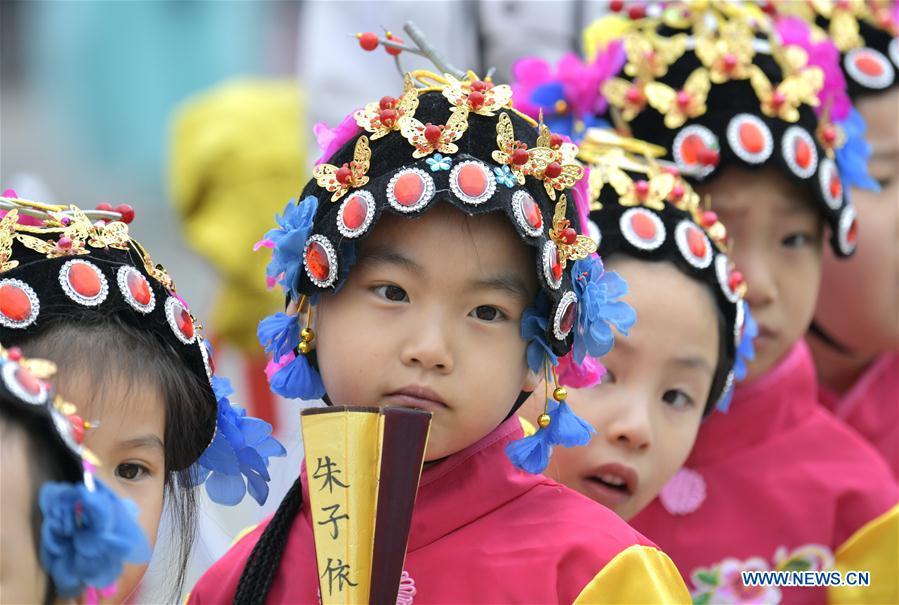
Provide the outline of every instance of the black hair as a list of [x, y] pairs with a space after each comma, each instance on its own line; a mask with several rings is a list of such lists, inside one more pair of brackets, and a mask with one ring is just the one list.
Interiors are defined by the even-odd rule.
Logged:
[[179, 355], [169, 345], [149, 332], [138, 328], [116, 313], [106, 314], [94, 309], [74, 309], [68, 314], [54, 317], [41, 325], [39, 330], [29, 330], [4, 345], [20, 347], [27, 356], [51, 360], [57, 364], [58, 370], [54, 380], [61, 395], [66, 396], [65, 385], [77, 374], [87, 374], [92, 393], [115, 384], [116, 376], [127, 376], [126, 386], [139, 385], [141, 377], [158, 388], [166, 407], [164, 443], [165, 467], [165, 500], [170, 506], [175, 527], [173, 533], [179, 537], [176, 548], [176, 559], [179, 563], [171, 576], [170, 597], [176, 601], [183, 587], [186, 570], [196, 533], [198, 502], [191, 476], [191, 466], [195, 460], [197, 449], [201, 451], [207, 444], [196, 444], [197, 436], [204, 435], [215, 407], [209, 400], [213, 397], [208, 385], [201, 382], [199, 376], [184, 365]]
[[[15, 404], [7, 405], [5, 400], [0, 408], [0, 431], [4, 434], [15, 432], [24, 438], [31, 490], [26, 494], [18, 494], [17, 497], [28, 497], [30, 504], [29, 520], [35, 557], [40, 562], [41, 527], [43, 518], [39, 504], [39, 495], [41, 486], [48, 482], [81, 481], [77, 465], [73, 469], [71, 455], [62, 449], [58, 440], [48, 430], [48, 421], [46, 417], [33, 413], [31, 409], [19, 412]], [[51, 605], [56, 601], [57, 593], [51, 576], [45, 570], [46, 586], [43, 601], [44, 605]]]

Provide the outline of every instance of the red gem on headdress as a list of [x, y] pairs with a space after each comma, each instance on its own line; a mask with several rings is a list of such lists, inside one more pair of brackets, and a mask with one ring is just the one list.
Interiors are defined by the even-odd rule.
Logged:
[[535, 229], [542, 229], [543, 223], [542, 215], [538, 205], [534, 199], [529, 193], [522, 199], [522, 208], [525, 219], [530, 226]]
[[550, 138], [550, 146], [552, 149], [556, 149], [560, 147], [564, 142], [564, 136], [557, 134], [552, 134]]
[[42, 384], [33, 374], [24, 368], [20, 367], [14, 372], [15, 380], [29, 395], [36, 396], [40, 394], [42, 389]]
[[562, 166], [557, 162], [552, 162], [548, 165], [547, 165], [544, 171], [544, 175], [550, 179], [554, 179], [558, 177], [562, 172]]
[[771, 104], [776, 108], [781, 107], [786, 101], [786, 97], [784, 93], [779, 90], [775, 90], [772, 95]]
[[736, 292], [739, 287], [744, 281], [742, 273], [735, 270], [731, 272], [728, 278], [728, 286], [730, 290]]
[[849, 245], [854, 248], [857, 242], [858, 234], [858, 222], [857, 218], [854, 218], [850, 226], [846, 236], [846, 240]]
[[472, 163], [462, 166], [458, 172], [458, 185], [463, 194], [471, 198], [477, 198], [483, 195], [486, 191], [488, 187], [488, 180], [484, 168], [479, 164]]
[[836, 140], [837, 136], [836, 129], [831, 125], [827, 125], [822, 131], [822, 139], [828, 146], [832, 146]]
[[699, 229], [695, 227], [692, 227], [687, 230], [687, 243], [692, 254], [698, 258], [704, 258], [707, 253], [707, 242], [705, 237]]
[[67, 417], [71, 425], [74, 439], [79, 444], [83, 443], [85, 432], [85, 422], [79, 415], [71, 415]]
[[0, 287], [0, 314], [14, 322], [23, 322], [29, 319], [32, 313], [32, 305], [31, 300], [27, 292], [21, 287], [13, 283], [6, 283]]
[[389, 96], [383, 96], [379, 101], [379, 108], [382, 109], [394, 108], [397, 102], [396, 98]]
[[365, 33], [356, 34], [361, 48], [367, 51], [372, 51], [376, 49], [379, 43], [378, 37], [375, 33], [371, 32], [363, 32]]
[[477, 81], [472, 82], [470, 88], [474, 91], [480, 91], [482, 92], [491, 88], [490, 84], [484, 81], [480, 80], [475, 80]]
[[7, 356], [10, 360], [15, 361], [19, 361], [22, 357], [22, 353], [20, 347], [12, 347], [7, 350]]
[[640, 179], [634, 183], [634, 187], [636, 196], [642, 199], [646, 197], [649, 193], [650, 188], [649, 183], [645, 180]]
[[645, 101], [645, 96], [643, 92], [639, 87], [634, 85], [627, 90], [625, 94], [625, 98], [627, 102], [632, 105], [642, 105]]
[[424, 135], [426, 140], [432, 145], [436, 145], [440, 138], [443, 130], [440, 126], [430, 123], [426, 123], [425, 128]]
[[831, 196], [836, 199], [840, 199], [842, 192], [842, 185], [841, 180], [838, 174], [835, 171], [831, 176], [829, 182], [829, 191]]
[[646, 8], [641, 4], [633, 5], [628, 8], [628, 15], [630, 19], [635, 20], [644, 18], [646, 15]]
[[714, 166], [718, 164], [720, 160], [720, 155], [717, 150], [706, 148], [704, 148], [698, 151], [697, 158], [700, 164], [708, 166]]
[[[398, 56], [402, 51], [402, 49], [394, 48], [385, 45], [385, 51], [389, 54], [393, 56]], [[392, 34], [389, 31], [386, 35], [386, 38], [391, 41], [400, 44], [404, 43], [403, 39]]]
[[680, 151], [681, 156], [686, 164], [691, 165], [695, 164], [699, 159], [699, 153], [705, 149], [704, 143], [699, 135], [694, 134], [690, 134], [683, 139]]
[[623, 10], [624, 6], [624, 0], [612, 0], [610, 4], [610, 10], [613, 12], [619, 12]]
[[646, 215], [642, 213], [635, 213], [631, 218], [631, 226], [634, 232], [640, 239], [647, 240], [653, 239], [656, 235], [656, 224]]
[[135, 216], [135, 211], [130, 205], [126, 204], [120, 204], [115, 209], [121, 216], [121, 221], [127, 224], [129, 224], [134, 220]]
[[560, 239], [565, 243], [570, 245], [576, 242], [577, 238], [577, 232], [572, 227], [566, 227], [560, 235]]
[[394, 186], [394, 196], [399, 204], [403, 206], [412, 206], [419, 202], [426, 186], [421, 177], [418, 173], [410, 171], [398, 177]]
[[379, 120], [382, 125], [386, 127], [392, 127], [396, 121], [398, 116], [398, 112], [394, 109], [390, 108], [385, 108], [387, 109], [382, 109], [379, 113]]
[[762, 10], [769, 15], [773, 15], [777, 13], [777, 10], [773, 0], [768, 0], [762, 5]]
[[737, 58], [731, 53], [726, 53], [723, 58], [723, 66], [725, 70], [729, 72], [735, 69], [737, 65]]
[[69, 250], [73, 244], [73, 240], [66, 236], [61, 236], [57, 242], [56, 246], [62, 250]]
[[746, 151], [753, 154], [760, 154], [765, 148], [765, 138], [763, 134], [755, 123], [748, 120], [739, 125], [739, 141]]
[[364, 199], [358, 195], [352, 195], [344, 206], [341, 218], [344, 225], [351, 230], [355, 230], [362, 226], [368, 213], [368, 206]]
[[102, 211], [112, 212], [114, 210], [111, 204], [107, 203], [104, 202], [97, 205], [96, 208], [97, 210]]
[[563, 270], [560, 257], [561, 252], [557, 250], [556, 254], [552, 255], [550, 262], [550, 268], [554, 279], [558, 282], [562, 278]]
[[335, 177], [338, 182], [344, 185], [348, 183], [352, 175], [352, 172], [347, 164], [343, 164], [336, 172]]
[[314, 240], [309, 246], [306, 253], [306, 264], [311, 274], [320, 281], [325, 281], [329, 275], [330, 269], [330, 262], [326, 251], [323, 245]]
[[485, 95], [480, 91], [476, 90], [472, 90], [468, 96], [468, 102], [472, 109], [478, 110], [482, 106], [485, 101]]
[[78, 294], [83, 297], [89, 299], [96, 297], [100, 292], [102, 288], [102, 280], [95, 267], [83, 262], [75, 262], [70, 266], [68, 271], [67, 280], [72, 289]]
[[691, 95], [686, 91], [682, 90], [677, 92], [676, 98], [676, 102], [678, 106], [682, 109], [686, 109], [689, 105], [691, 101]]
[[569, 333], [573, 327], [576, 314], [576, 310], [577, 306], [575, 302], [570, 302], [564, 311], [559, 324], [560, 331], [565, 334]]
[[181, 307], [179, 311], [176, 312], [175, 319], [178, 330], [189, 340], [193, 339], [194, 335], [194, 327], [192, 319], [189, 313], [185, 308]]
[[868, 52], [858, 52], [855, 57], [854, 62], [856, 67], [864, 74], [871, 77], [880, 77], [884, 71], [884, 64]]
[[527, 163], [529, 159], [529, 156], [527, 152], [526, 147], [522, 148], [516, 148], [513, 152], [511, 158], [512, 163], [516, 165], [523, 165]]
[[807, 141], [802, 138], [797, 137], [794, 144], [794, 152], [795, 160], [798, 166], [803, 169], [807, 169], [810, 165], [812, 158], [812, 151]]
[[673, 201], [677, 201], [681, 199], [685, 193], [685, 189], [682, 184], [678, 183], [673, 186], [670, 196]]
[[702, 213], [701, 221], [704, 227], [709, 227], [718, 222], [718, 217], [716, 213], [712, 211], [706, 211]]
[[145, 306], [149, 305], [152, 299], [152, 295], [149, 283], [146, 278], [136, 271], [129, 271], [127, 275], [126, 282], [128, 289], [132, 296], [140, 305]]

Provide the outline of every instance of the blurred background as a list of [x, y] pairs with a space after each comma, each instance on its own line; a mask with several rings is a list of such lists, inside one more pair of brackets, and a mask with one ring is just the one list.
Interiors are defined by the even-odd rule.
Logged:
[[[380, 48], [369, 54], [361, 50], [354, 34], [371, 30], [383, 36], [386, 27], [402, 38], [402, 23], [412, 19], [449, 63], [482, 74], [495, 67], [494, 81], [507, 82], [515, 59], [531, 54], [553, 61], [568, 51], [579, 51], [579, 32], [606, 9], [602, 1], [471, 1], [419, 0], [415, 2], [157, 1], [0, 1], [0, 190], [15, 189], [20, 197], [92, 208], [101, 203], [132, 205], [137, 215], [130, 232], [143, 242], [156, 261], [166, 266], [216, 347], [216, 366], [236, 384], [237, 400], [271, 422], [289, 451], [287, 460], [276, 460], [270, 497], [262, 510], [251, 501], [232, 511], [205, 505], [200, 542], [187, 585], [227, 548], [236, 532], [273, 511], [297, 474], [302, 453], [297, 402], [276, 401], [269, 394], [262, 370], [265, 363], [254, 337], [257, 321], [284, 303], [279, 293], [264, 290], [265, 253], [254, 254], [251, 247], [273, 223], [273, 215], [301, 190], [319, 153], [311, 128], [321, 121], [333, 126], [362, 104], [401, 90], [395, 59]], [[139, 600], [158, 603], [153, 586], [163, 581], [164, 562], [156, 561]], [[400, 55], [405, 69], [434, 68], [421, 58]]]

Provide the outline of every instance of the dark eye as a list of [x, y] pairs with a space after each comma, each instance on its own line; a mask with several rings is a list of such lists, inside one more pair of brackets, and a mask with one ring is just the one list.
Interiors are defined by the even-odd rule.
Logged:
[[662, 400], [669, 405], [676, 408], [682, 408], [687, 407], [693, 404], [692, 399], [682, 391], [676, 389], [672, 389], [665, 392], [662, 397]]
[[375, 292], [381, 297], [392, 302], [404, 302], [408, 301], [408, 294], [401, 288], [394, 285], [383, 285], [375, 288]]
[[483, 321], [492, 322], [498, 321], [505, 318], [504, 313], [495, 307], [487, 305], [480, 305], [471, 312], [470, 316], [476, 317], [478, 319]]
[[795, 233], [787, 236], [781, 242], [784, 247], [791, 248], [798, 248], [810, 243], [811, 239], [809, 235], [802, 233]]
[[117, 466], [115, 472], [116, 476], [129, 481], [135, 481], [150, 473], [148, 469], [142, 465], [134, 463], [122, 463]]

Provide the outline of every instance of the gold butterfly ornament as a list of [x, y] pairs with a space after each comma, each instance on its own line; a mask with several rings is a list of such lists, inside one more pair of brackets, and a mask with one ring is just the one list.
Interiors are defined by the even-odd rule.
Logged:
[[370, 167], [371, 155], [368, 138], [363, 134], [356, 141], [353, 160], [340, 166], [325, 163], [314, 167], [313, 176], [319, 186], [332, 193], [331, 202], [336, 202], [352, 188], [362, 187], [370, 181], [367, 173]]
[[558, 250], [558, 259], [563, 271], [568, 261], [574, 261], [586, 258], [597, 250], [597, 243], [590, 237], [583, 235], [578, 235], [575, 229], [571, 226], [571, 222], [566, 218], [567, 202], [567, 197], [563, 193], [556, 204], [553, 219], [553, 226], [549, 233], [550, 238], [555, 244]]

